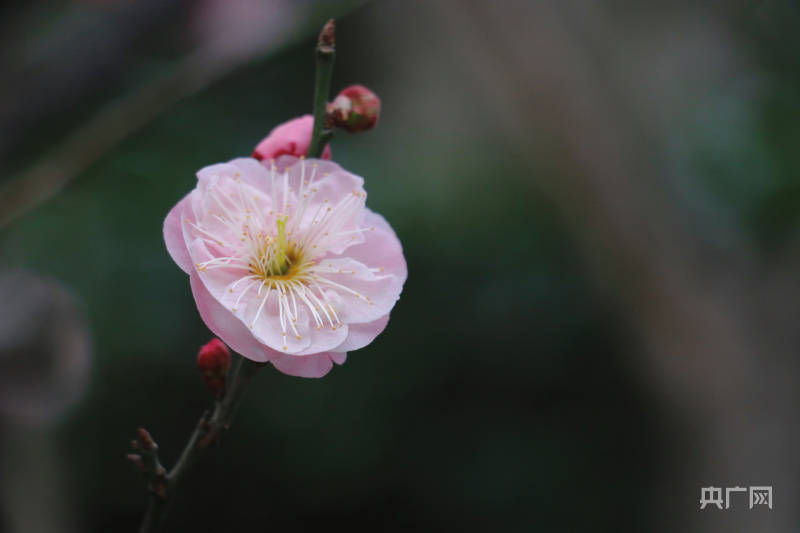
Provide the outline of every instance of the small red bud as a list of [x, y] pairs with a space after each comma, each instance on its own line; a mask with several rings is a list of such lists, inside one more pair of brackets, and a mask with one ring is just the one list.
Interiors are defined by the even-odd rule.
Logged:
[[227, 347], [221, 340], [214, 338], [200, 349], [197, 358], [197, 363], [204, 382], [209, 390], [218, 395], [224, 388], [226, 376], [231, 365], [231, 354]]
[[342, 90], [332, 102], [327, 105], [328, 121], [335, 126], [351, 132], [358, 132], [367, 130], [372, 128], [377, 124], [380, 112], [381, 104], [380, 99], [369, 89], [361, 85], [352, 85]]

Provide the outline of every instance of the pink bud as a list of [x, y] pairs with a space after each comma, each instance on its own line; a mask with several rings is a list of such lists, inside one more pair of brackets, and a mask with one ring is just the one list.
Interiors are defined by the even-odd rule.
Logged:
[[202, 377], [206, 385], [213, 393], [218, 394], [224, 389], [226, 375], [231, 365], [231, 355], [226, 345], [219, 338], [214, 338], [200, 349], [197, 358], [197, 363], [202, 375]]
[[[252, 155], [255, 159], [269, 161], [282, 155], [305, 156], [310, 145], [313, 126], [313, 116], [305, 115], [286, 122], [274, 128], [256, 147]], [[323, 151], [322, 159], [331, 159], [331, 146], [326, 145]]]
[[372, 128], [377, 124], [381, 106], [380, 99], [369, 89], [361, 85], [352, 85], [342, 90], [328, 107], [329, 120], [336, 126], [351, 132], [358, 132], [367, 130]]

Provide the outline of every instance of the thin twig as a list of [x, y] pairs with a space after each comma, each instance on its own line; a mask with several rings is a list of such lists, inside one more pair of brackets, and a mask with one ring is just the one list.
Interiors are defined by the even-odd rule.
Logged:
[[335, 24], [332, 18], [325, 25], [321, 31], [316, 49], [316, 66], [313, 107], [314, 119], [311, 142], [307, 154], [311, 158], [320, 158], [325, 146], [333, 135], [333, 129], [326, 124], [327, 112], [327, 104], [329, 96], [335, 56]]

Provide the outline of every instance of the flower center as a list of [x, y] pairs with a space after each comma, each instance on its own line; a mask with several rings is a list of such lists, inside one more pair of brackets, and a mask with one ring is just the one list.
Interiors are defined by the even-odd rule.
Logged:
[[278, 234], [265, 236], [258, 246], [257, 252], [251, 260], [249, 266], [251, 274], [263, 280], [290, 280], [294, 279], [307, 270], [309, 266], [313, 265], [313, 261], [307, 260], [301, 250], [295, 242], [289, 240], [286, 229], [288, 216], [276, 221]]

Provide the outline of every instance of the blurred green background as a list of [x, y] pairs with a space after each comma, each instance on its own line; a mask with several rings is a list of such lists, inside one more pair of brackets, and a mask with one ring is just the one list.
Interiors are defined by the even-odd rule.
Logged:
[[[333, 91], [362, 82], [383, 98], [378, 129], [361, 135], [337, 134], [332, 144], [335, 161], [365, 178], [369, 207], [387, 217], [404, 245], [410, 275], [385, 333], [321, 380], [293, 378], [269, 368], [257, 377], [229, 434], [189, 475], [169, 514], [166, 531], [452, 530], [457, 531], [796, 531], [800, 493], [797, 419], [800, 277], [800, 46], [798, 5], [787, 0], [700, 5], [693, 2], [358, 2], [86, 0], [19, 2], [3, 6], [0, 107], [0, 270], [26, 271], [65, 288], [87, 325], [92, 355], [85, 386], [38, 418], [20, 414], [14, 387], [57, 372], [59, 352], [23, 352], [0, 342], [1, 401], [0, 436], [0, 531], [135, 531], [146, 503], [143, 482], [123, 457], [138, 425], [148, 427], [171, 465], [210, 398], [195, 368], [196, 352], [211, 336], [194, 307], [187, 276], [168, 258], [160, 231], [167, 211], [193, 186], [198, 168], [248, 154], [273, 126], [311, 110], [314, 35], [328, 17], [337, 17], [337, 58]], [[727, 510], [699, 510], [700, 487], [774, 485], [774, 509], [749, 509], [744, 498]], [[0, 318], [10, 324], [29, 293], [23, 283], [13, 297], [6, 283]], [[34, 313], [45, 336], [60, 319]]]

